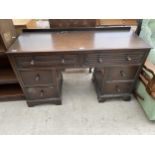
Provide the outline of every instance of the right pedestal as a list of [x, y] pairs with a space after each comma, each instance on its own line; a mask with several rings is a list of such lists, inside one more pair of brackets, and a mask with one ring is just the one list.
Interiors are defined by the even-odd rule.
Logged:
[[[98, 99], [99, 102], [103, 102], [107, 99], [114, 98], [121, 98], [126, 101], [129, 101], [131, 99], [131, 95], [133, 84], [133, 82], [125, 80], [123, 81], [117, 80], [111, 79], [107, 76], [110, 74], [106, 74], [110, 71], [109, 69], [111, 68], [99, 69], [95, 68], [93, 75], [93, 79], [92, 80], [94, 84], [96, 91]], [[107, 73], [106, 71], [107, 69]]]

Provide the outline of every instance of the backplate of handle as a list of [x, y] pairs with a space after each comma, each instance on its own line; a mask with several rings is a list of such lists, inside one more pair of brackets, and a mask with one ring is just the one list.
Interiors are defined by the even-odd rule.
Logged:
[[125, 72], [121, 70], [120, 73], [122, 77], [126, 77], [126, 73]]
[[133, 59], [129, 56], [127, 56], [127, 61], [131, 61]]
[[30, 62], [31, 65], [34, 65], [34, 61], [33, 58]]
[[65, 59], [63, 58], [62, 57], [61, 63], [64, 64], [65, 63]]
[[39, 81], [40, 79], [40, 75], [38, 73], [35, 78], [36, 81]]
[[43, 97], [44, 95], [44, 90], [41, 90], [40, 93], [40, 97]]
[[98, 60], [98, 63], [102, 63], [103, 61], [102, 57], [101, 59], [100, 57]]
[[116, 86], [116, 90], [117, 92], [121, 92], [121, 88], [120, 90], [119, 86]]

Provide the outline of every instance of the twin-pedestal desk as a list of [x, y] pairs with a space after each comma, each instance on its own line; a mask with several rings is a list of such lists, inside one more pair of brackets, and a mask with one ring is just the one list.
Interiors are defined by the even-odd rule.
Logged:
[[41, 31], [37, 30], [29, 30], [29, 32], [23, 32], [9, 49], [7, 53], [10, 61], [24, 93], [29, 107], [38, 104], [46, 103], [61, 104], [62, 74], [62, 70], [66, 68], [74, 68], [78, 67], [85, 68], [94, 68], [93, 76], [92, 80], [94, 84], [97, 93], [98, 101], [101, 102], [108, 98], [122, 98], [125, 100], [130, 100], [131, 95], [144, 62], [148, 54], [150, 47], [131, 30], [128, 28], [121, 29], [117, 28], [103, 29], [105, 28], [89, 28], [85, 29], [63, 29], [45, 30]]

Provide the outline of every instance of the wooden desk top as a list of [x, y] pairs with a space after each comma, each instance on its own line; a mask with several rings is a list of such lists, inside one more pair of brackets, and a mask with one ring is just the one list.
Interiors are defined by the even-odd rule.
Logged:
[[149, 49], [150, 47], [131, 30], [107, 30], [99, 31], [93, 30], [95, 31], [77, 31], [55, 32], [29, 32], [21, 34], [15, 42], [10, 48], [7, 53], [21, 53], [44, 52], [48, 52], [79, 51], [86, 51], [93, 50], [91, 51], [100, 50], [110, 50], [131, 49]]

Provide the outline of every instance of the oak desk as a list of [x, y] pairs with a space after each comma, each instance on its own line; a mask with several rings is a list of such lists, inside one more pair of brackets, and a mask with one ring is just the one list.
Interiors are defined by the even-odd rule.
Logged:
[[93, 80], [92, 80], [96, 89], [98, 100], [101, 102], [108, 98], [122, 98], [125, 100], [130, 100], [130, 96], [134, 88], [137, 79], [141, 70], [141, 68], [148, 54], [150, 47], [131, 30], [127, 28], [128, 29], [111, 28], [107, 29], [101, 28], [87, 28], [85, 29], [74, 29], [48, 30], [41, 32], [38, 30], [30, 32], [26, 32], [22, 33], [10, 48], [7, 53], [10, 61], [22, 88], [27, 100], [28, 106], [32, 106], [37, 104], [48, 103], [61, 104], [61, 97], [62, 75], [62, 69], [66, 68], [81, 67], [83, 68], [94, 67]]

